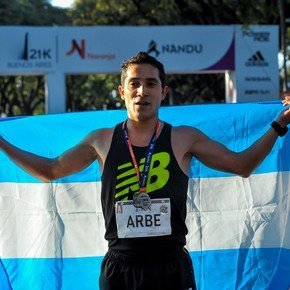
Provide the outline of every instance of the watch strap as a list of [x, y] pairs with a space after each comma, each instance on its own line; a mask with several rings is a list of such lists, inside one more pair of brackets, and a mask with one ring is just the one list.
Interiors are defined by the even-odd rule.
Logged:
[[271, 127], [277, 132], [280, 137], [281, 137], [285, 136], [288, 131], [288, 127], [287, 126], [285, 127], [281, 127], [277, 121], [273, 121], [271, 124]]

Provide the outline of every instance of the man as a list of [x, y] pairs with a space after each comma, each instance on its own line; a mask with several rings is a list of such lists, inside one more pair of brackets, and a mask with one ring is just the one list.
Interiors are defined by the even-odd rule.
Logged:
[[286, 134], [290, 118], [289, 110], [283, 111], [265, 134], [251, 146], [240, 153], [232, 152], [221, 144], [212, 140], [196, 128], [185, 126], [174, 127], [158, 119], [158, 112], [161, 102], [168, 93], [163, 65], [154, 58], [143, 52], [122, 63], [120, 95], [126, 104], [128, 119], [114, 128], [107, 128], [94, 131], [75, 147], [53, 159], [38, 156], [15, 147], [0, 137], [0, 147], [7, 155], [28, 172], [46, 182], [82, 170], [97, 159], [102, 170], [102, 190], [101, 197], [106, 229], [105, 237], [108, 241], [109, 250], [103, 261], [100, 280], [100, 289], [119, 290], [159, 290], [169, 289], [176, 290], [195, 289], [193, 269], [188, 252], [184, 249], [187, 230], [185, 223], [186, 211], [186, 202], [189, 166], [194, 156], [206, 165], [215, 169], [233, 173], [246, 177], [261, 163], [270, 151], [278, 137]]

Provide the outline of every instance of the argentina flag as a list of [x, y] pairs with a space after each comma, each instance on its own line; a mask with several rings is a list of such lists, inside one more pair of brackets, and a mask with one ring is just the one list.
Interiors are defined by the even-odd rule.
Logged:
[[[245, 178], [210, 169], [193, 158], [191, 165], [187, 207], [187, 224], [189, 232], [187, 236], [187, 247], [193, 260], [197, 287], [202, 290], [242, 290], [255, 289], [286, 290], [290, 289], [290, 155], [290, 133], [284, 137], [279, 137], [270, 153], [249, 178]], [[104, 221], [101, 209], [101, 172], [96, 162], [80, 172], [48, 183], [44, 183], [25, 172], [11, 161], [7, 156], [0, 152], [0, 290], [97, 290], [101, 261], [107, 250], [107, 243], [104, 239]], [[173, 107], [164, 107], [160, 109], [160, 119], [175, 125], [188, 125], [197, 127], [213, 139], [222, 143], [234, 151], [241, 151], [249, 146], [268, 130], [272, 121], [276, 119], [283, 108], [280, 103], [248, 104], [196, 105]], [[24, 150], [48, 157], [55, 157], [79, 142], [90, 132], [98, 128], [112, 127], [126, 118], [126, 110], [101, 111], [2, 119], [0, 123], [0, 134], [11, 143]]]

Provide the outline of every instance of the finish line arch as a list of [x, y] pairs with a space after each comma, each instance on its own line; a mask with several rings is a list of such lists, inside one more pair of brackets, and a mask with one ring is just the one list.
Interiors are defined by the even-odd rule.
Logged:
[[226, 89], [225, 102], [250, 102], [269, 101], [277, 99], [279, 94], [278, 45], [278, 26], [272, 25], [250, 26], [245, 29], [241, 25], [209, 26], [119, 26], [71, 27], [42, 27], [4, 26], [0, 27], [0, 74], [7, 75], [44, 74], [46, 82], [45, 86], [46, 94], [46, 112], [50, 114], [66, 112], [66, 74], [119, 73], [121, 62], [140, 51], [146, 51], [163, 63], [168, 74], [219, 73], [225, 73]]

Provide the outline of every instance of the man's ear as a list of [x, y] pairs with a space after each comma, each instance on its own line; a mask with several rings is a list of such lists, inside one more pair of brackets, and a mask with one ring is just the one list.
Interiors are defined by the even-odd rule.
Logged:
[[169, 91], [169, 87], [167, 86], [165, 86], [162, 90], [162, 99], [163, 101], [166, 97]]
[[122, 86], [120, 85], [119, 84], [118, 89], [119, 93], [122, 100], [124, 100], [124, 90]]

